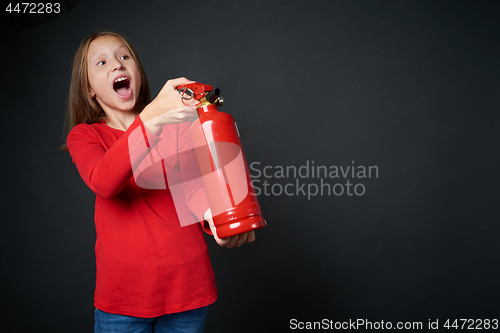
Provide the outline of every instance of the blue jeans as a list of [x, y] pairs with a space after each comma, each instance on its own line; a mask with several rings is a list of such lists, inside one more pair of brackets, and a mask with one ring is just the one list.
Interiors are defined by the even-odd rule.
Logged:
[[203, 333], [205, 324], [205, 320], [208, 310], [208, 306], [202, 308], [190, 310], [178, 313], [166, 314], [162, 316], [151, 318], [142, 318], [108, 313], [97, 309], [95, 311], [95, 322], [94, 333], [184, 333]]

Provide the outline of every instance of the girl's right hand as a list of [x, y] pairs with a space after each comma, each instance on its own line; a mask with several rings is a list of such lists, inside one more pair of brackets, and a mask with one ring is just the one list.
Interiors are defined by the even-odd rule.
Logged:
[[173, 124], [180, 123], [191, 120], [197, 116], [196, 108], [194, 105], [199, 101], [193, 100], [183, 102], [175, 88], [178, 86], [193, 82], [183, 77], [180, 78], [168, 80], [158, 95], [140, 114], [141, 119], [144, 124], [153, 134], [157, 134], [165, 124]]

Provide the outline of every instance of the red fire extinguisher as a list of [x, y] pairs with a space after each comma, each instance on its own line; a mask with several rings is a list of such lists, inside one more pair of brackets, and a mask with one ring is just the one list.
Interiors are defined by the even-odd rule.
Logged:
[[185, 100], [196, 99], [199, 118], [192, 123], [191, 134], [195, 149], [195, 153], [204, 184], [218, 238], [225, 238], [264, 227], [266, 223], [262, 217], [261, 209], [251, 183], [249, 170], [243, 150], [237, 125], [231, 115], [219, 111], [217, 107], [223, 105], [223, 99], [219, 89], [212, 89], [212, 86], [199, 83], [192, 83], [176, 87], [181, 98]]

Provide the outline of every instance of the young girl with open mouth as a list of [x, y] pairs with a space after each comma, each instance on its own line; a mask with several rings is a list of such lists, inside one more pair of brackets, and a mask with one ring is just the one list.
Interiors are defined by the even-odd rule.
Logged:
[[[197, 116], [196, 108], [182, 101], [174, 87], [192, 82], [185, 78], [170, 79], [154, 100], [150, 101], [148, 81], [136, 51], [124, 37], [114, 32], [102, 32], [86, 37], [80, 45], [74, 60], [69, 99], [67, 148], [83, 180], [96, 195], [95, 207], [96, 251], [95, 332], [203, 332], [208, 305], [216, 300], [217, 292], [203, 232], [213, 234], [217, 243], [228, 248], [240, 246], [255, 239], [254, 231], [223, 239], [217, 237], [208, 205], [202, 194], [202, 187], [192, 187], [186, 191], [186, 204], [193, 216], [204, 222], [181, 226], [169, 187], [149, 187], [138, 184], [140, 177], [135, 177], [134, 168], [145, 163], [160, 170], [182, 168], [184, 163], [191, 163], [193, 155], [185, 152], [172, 159], [146, 163], [153, 148], [162, 145], [174, 151], [183, 147], [189, 147], [189, 121]], [[146, 144], [143, 150], [133, 139], [134, 133], [140, 133]]]

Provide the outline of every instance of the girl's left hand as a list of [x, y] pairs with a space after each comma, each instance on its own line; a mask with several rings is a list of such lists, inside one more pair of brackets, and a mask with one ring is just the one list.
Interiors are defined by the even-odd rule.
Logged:
[[230, 248], [235, 247], [239, 247], [243, 244], [247, 242], [253, 242], [255, 239], [255, 233], [253, 230], [248, 232], [233, 236], [226, 238], [220, 239], [217, 235], [215, 225], [214, 227], [211, 211], [209, 208], [204, 215], [204, 219], [209, 223], [210, 229], [213, 235], [215, 240], [219, 246], [224, 247]]

